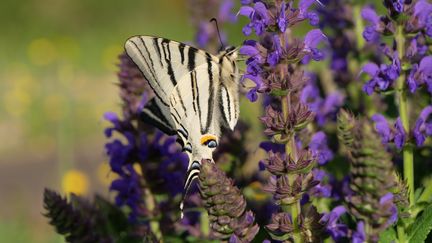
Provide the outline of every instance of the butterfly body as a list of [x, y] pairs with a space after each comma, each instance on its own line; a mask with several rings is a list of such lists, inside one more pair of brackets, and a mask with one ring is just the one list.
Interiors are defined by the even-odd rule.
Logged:
[[127, 40], [125, 47], [127, 53], [139, 68], [155, 93], [155, 97], [145, 106], [141, 114], [142, 119], [152, 124], [169, 135], [177, 135], [177, 140], [189, 157], [189, 163], [185, 183], [185, 190], [187, 190], [194, 178], [198, 177], [201, 160], [206, 159], [212, 160], [212, 154], [218, 143], [222, 127], [233, 129], [237, 122], [239, 112], [238, 103], [238, 69], [236, 65], [237, 51], [233, 48], [228, 48], [218, 54], [214, 55], [185, 44], [162, 38], [147, 36], [134, 36]]

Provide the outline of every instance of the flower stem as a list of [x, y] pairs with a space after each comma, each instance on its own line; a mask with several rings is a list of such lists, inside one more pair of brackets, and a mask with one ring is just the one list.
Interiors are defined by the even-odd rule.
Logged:
[[201, 212], [200, 217], [200, 225], [201, 231], [204, 237], [208, 237], [210, 233], [210, 229], [209, 224], [210, 226], [209, 216], [206, 210], [203, 209]]
[[[296, 200], [298, 201], [292, 204], [287, 207], [282, 207], [283, 210], [290, 213], [292, 219], [292, 223], [294, 227], [294, 232], [293, 234], [294, 242], [303, 242], [301, 235], [299, 232], [298, 217], [300, 213], [300, 200]], [[295, 137], [293, 133], [285, 146], [286, 154], [291, 156], [297, 162], [297, 149], [295, 141]], [[285, 119], [288, 119], [289, 113], [290, 113], [291, 101], [290, 93], [289, 93], [281, 99], [282, 109], [283, 114]], [[297, 175], [288, 175], [290, 185], [293, 185]]]
[[[147, 182], [146, 178], [143, 175], [144, 171], [145, 171], [142, 163], [139, 163], [141, 171], [142, 176], [140, 181], [143, 189], [143, 198], [146, 209], [153, 214], [155, 210], [156, 206], [156, 200], [153, 194], [149, 188]], [[149, 225], [150, 225], [150, 229], [159, 242], [163, 242], [162, 238], [162, 234], [160, 228], [159, 221], [152, 215], [154, 217], [151, 217]]]
[[[145, 187], [144, 192], [144, 198], [145, 204], [150, 212], [154, 212], [156, 205], [155, 206], [156, 203], [153, 195], [149, 189]], [[160, 242], [162, 242], [162, 234], [160, 230], [160, 226], [158, 220], [153, 217], [150, 221], [150, 229], [151, 231]]]
[[404, 227], [399, 225], [397, 227], [398, 242], [401, 243], [403, 243], [408, 242], [406, 240]]
[[[409, 196], [410, 205], [412, 206], [414, 203], [414, 180], [413, 153], [413, 149], [411, 145], [407, 143], [403, 149], [403, 168], [404, 180], [406, 180], [408, 184]], [[397, 81], [398, 90], [399, 108], [399, 112], [402, 124], [406, 134], [409, 134], [409, 121], [408, 106], [406, 90], [404, 83], [405, 83], [406, 76], [402, 69], [400, 76]], [[405, 48], [405, 39], [403, 31], [403, 25], [399, 25], [397, 28], [396, 40], [399, 57], [403, 67], [403, 60]]]
[[355, 4], [353, 8], [354, 21], [355, 25], [355, 31], [357, 43], [357, 49], [359, 50], [363, 49], [364, 45], [365, 45], [365, 41], [363, 37], [364, 24], [361, 15], [361, 4]]

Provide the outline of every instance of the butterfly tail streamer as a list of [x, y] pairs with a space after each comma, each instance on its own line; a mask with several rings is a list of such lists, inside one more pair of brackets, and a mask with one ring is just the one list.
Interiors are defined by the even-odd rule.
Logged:
[[184, 201], [187, 195], [187, 193], [192, 183], [198, 176], [200, 172], [201, 166], [200, 162], [196, 161], [191, 162], [193, 163], [189, 163], [188, 169], [186, 174], [186, 178], [185, 178], [183, 195], [182, 200], [180, 204], [181, 216], [182, 219], [184, 215]]

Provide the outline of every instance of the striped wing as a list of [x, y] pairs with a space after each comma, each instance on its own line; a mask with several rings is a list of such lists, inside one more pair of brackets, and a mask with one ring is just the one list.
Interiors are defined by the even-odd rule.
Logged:
[[205, 52], [184, 44], [166, 39], [148, 36], [134, 36], [127, 40], [125, 47], [127, 53], [138, 66], [143, 73], [145, 77], [149, 82], [151, 87], [162, 104], [168, 107], [170, 95], [179, 80], [195, 68], [206, 61], [205, 56]]
[[217, 75], [219, 67], [209, 58], [208, 62], [205, 63], [198, 66], [182, 79], [176, 87], [170, 98], [171, 109], [174, 119], [185, 126], [187, 130], [199, 129], [200, 134], [208, 134], [212, 124], [214, 112], [216, 95], [219, 84], [219, 80]]
[[197, 67], [182, 79], [176, 87], [170, 98], [171, 111], [177, 123], [183, 124], [185, 130], [199, 129], [199, 134], [215, 133], [222, 125], [233, 129], [237, 122], [238, 116], [238, 92], [237, 83], [233, 80], [224, 80], [220, 75], [220, 70], [221, 66], [209, 59], [208, 62]]
[[[208, 132], [210, 121], [213, 117], [213, 107], [209, 103], [220, 103], [221, 113], [228, 127], [232, 128], [236, 125], [238, 112], [237, 89], [233, 90], [226, 88], [233, 84], [218, 87], [222, 79], [222, 67], [219, 58], [199, 49], [174, 41], [162, 38], [147, 36], [134, 36], [127, 40], [125, 47], [127, 53], [138, 66], [154, 91], [156, 97], [143, 111], [143, 118], [169, 134], [173, 134], [188, 118], [187, 113], [192, 111], [198, 115], [202, 132]], [[219, 98], [218, 102], [214, 102], [216, 98]]]

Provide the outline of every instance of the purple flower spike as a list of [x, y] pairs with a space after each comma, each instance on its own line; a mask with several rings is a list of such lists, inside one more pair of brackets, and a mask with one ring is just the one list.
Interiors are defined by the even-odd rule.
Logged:
[[364, 227], [364, 223], [363, 221], [359, 221], [361, 222], [357, 223], [357, 230], [353, 233], [352, 238], [352, 243], [362, 243], [366, 242], [366, 236]]
[[335, 241], [337, 241], [344, 237], [348, 236], [348, 228], [345, 224], [339, 223], [339, 219], [342, 215], [346, 213], [346, 210], [344, 206], [339, 206], [337, 207], [336, 207], [329, 213], [324, 214], [320, 221], [324, 223], [326, 223], [326, 227], [327, 231]]
[[426, 138], [426, 136], [432, 136], [432, 121], [430, 115], [431, 117], [432, 111], [432, 106], [427, 106], [427, 107], [423, 109], [417, 121], [416, 122], [415, 127], [413, 131], [414, 137], [416, 141], [417, 146], [422, 146]]
[[378, 134], [381, 136], [383, 145], [384, 144], [387, 144], [391, 139], [391, 130], [389, 125], [387, 121], [383, 115], [379, 114], [376, 114], [371, 117], [371, 118], [375, 123], [375, 128]]
[[370, 23], [370, 25], [366, 27], [363, 33], [363, 38], [364, 36], [365, 40], [369, 42], [378, 40], [379, 38], [379, 34], [377, 31], [379, 27], [380, 18], [372, 7], [368, 6], [367, 6], [362, 9], [362, 10], [361, 14], [364, 19]]
[[306, 34], [304, 41], [304, 50], [309, 53], [314, 60], [317, 61], [324, 59], [324, 55], [322, 51], [320, 51], [317, 47], [322, 41], [326, 41], [327, 37], [323, 34], [321, 30], [317, 29], [313, 29]]
[[311, 141], [309, 145], [310, 150], [311, 150], [313, 155], [317, 157], [317, 160], [318, 164], [323, 165], [329, 161], [333, 159], [333, 153], [329, 148], [327, 144], [327, 138], [324, 132], [321, 131], [316, 133], [312, 136]]

